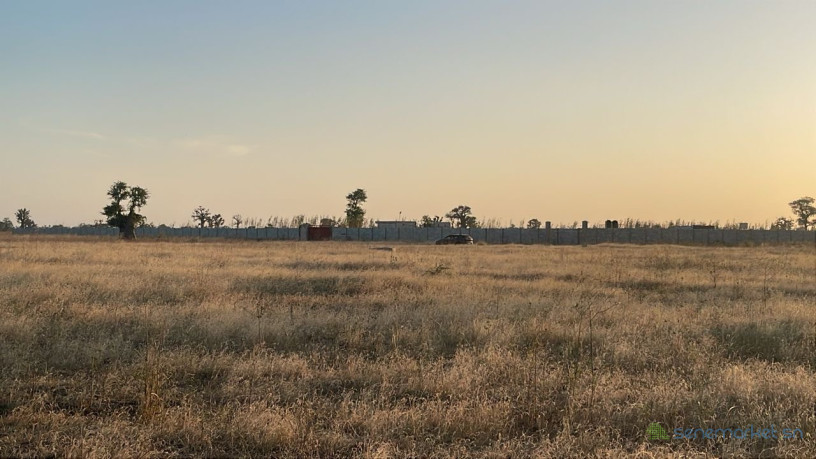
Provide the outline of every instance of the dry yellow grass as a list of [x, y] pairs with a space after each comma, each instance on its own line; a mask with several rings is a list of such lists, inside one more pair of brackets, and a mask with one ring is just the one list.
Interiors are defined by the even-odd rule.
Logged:
[[[443, 247], [399, 245], [394, 252], [373, 250], [361, 243], [189, 242], [125, 242], [88, 239], [2, 236], [0, 250], [0, 456], [379, 456], [600, 456], [733, 455], [816, 456], [816, 254], [812, 246], [731, 248], [610, 246], [578, 247], [510, 246]], [[645, 428], [658, 421], [672, 433], [674, 428], [784, 427], [802, 429], [804, 439], [648, 440]]]

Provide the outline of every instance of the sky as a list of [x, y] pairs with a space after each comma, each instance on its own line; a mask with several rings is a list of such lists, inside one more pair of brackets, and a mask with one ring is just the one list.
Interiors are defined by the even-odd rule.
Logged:
[[816, 1], [622, 1], [423, 1], [144, 0], [136, 2], [0, 0], [0, 219], [25, 206], [39, 225], [89, 223], [100, 218], [109, 186], [116, 180], [148, 189], [151, 196], [142, 213], [153, 223], [184, 225], [199, 204], [220, 214], [259, 218], [344, 214], [346, 195], [359, 187], [368, 191], [367, 218], [392, 220], [444, 214], [459, 205], [469, 205], [478, 219], [600, 222], [609, 219], [764, 222], [791, 215], [787, 203], [816, 190]]

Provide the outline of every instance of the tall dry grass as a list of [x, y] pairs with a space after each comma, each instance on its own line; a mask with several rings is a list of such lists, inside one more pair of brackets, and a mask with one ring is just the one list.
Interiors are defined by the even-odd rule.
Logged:
[[[123, 242], [89, 238], [3, 237], [0, 248], [0, 456], [366, 456], [574, 456], [706, 454], [744, 456], [816, 456], [816, 252], [808, 246], [730, 248], [609, 246], [580, 247], [502, 246], [445, 247], [400, 245], [395, 252], [376, 251], [361, 243], [194, 242]], [[648, 440], [645, 429], [652, 421], [673, 428], [785, 427], [802, 429], [805, 439]]]

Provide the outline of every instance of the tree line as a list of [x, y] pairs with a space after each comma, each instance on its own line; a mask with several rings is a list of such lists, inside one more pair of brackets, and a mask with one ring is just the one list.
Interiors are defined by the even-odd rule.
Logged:
[[[131, 187], [121, 181], [115, 181], [106, 193], [111, 202], [104, 207], [101, 214], [106, 218], [95, 223], [118, 228], [121, 236], [126, 239], [135, 239], [135, 229], [141, 226], [153, 226], [146, 223], [146, 217], [139, 213], [150, 197], [148, 190], [138, 186]], [[308, 223], [334, 226], [357, 228], [367, 225], [374, 226], [374, 220], [365, 220], [366, 210], [362, 207], [368, 198], [366, 191], [359, 188], [346, 195], [347, 204], [343, 218], [329, 217], [312, 218]], [[770, 229], [789, 230], [796, 228], [806, 230], [816, 228], [816, 207], [814, 198], [806, 196], [787, 203], [795, 218], [781, 216], [773, 222]], [[418, 223], [422, 227], [436, 227], [448, 223], [443, 220], [448, 218], [451, 226], [459, 228], [471, 228], [494, 227], [494, 222], [488, 220], [481, 222], [474, 216], [471, 207], [466, 205], [459, 205], [444, 214], [444, 218], [439, 216], [423, 215]], [[190, 216], [199, 228], [218, 228], [226, 226], [226, 221], [221, 214], [212, 212], [203, 206], [197, 206]], [[33, 228], [37, 227], [28, 208], [21, 208], [14, 213], [18, 228]], [[276, 218], [268, 220], [266, 226], [298, 226], [307, 222], [305, 216], [301, 215], [289, 220]], [[232, 216], [231, 223], [234, 228], [263, 226], [260, 219], [246, 219], [239, 214]], [[627, 219], [621, 227], [662, 227], [681, 226], [671, 221], [664, 225]], [[518, 226], [533, 229], [541, 228], [542, 222], [534, 217]], [[0, 221], [0, 231], [9, 231], [15, 227], [13, 222], [7, 217]], [[572, 226], [577, 227], [577, 221]]]

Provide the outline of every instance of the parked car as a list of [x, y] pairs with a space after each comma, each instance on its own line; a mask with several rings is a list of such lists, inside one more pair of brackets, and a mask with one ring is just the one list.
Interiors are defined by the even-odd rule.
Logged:
[[469, 235], [449, 235], [436, 241], [436, 245], [459, 244], [474, 244], [474, 239]]

